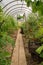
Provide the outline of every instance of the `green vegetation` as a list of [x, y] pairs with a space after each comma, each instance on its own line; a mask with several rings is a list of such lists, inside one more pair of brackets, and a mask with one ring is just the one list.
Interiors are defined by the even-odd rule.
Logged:
[[[23, 31], [26, 38], [26, 40], [30, 41], [28, 40], [32, 41], [37, 42], [40, 42], [41, 46], [40, 46], [36, 49], [36, 53], [39, 54], [40, 57], [43, 58], [43, 17], [41, 15], [39, 18], [39, 15], [37, 19], [37, 16], [33, 15], [35, 14], [30, 14], [30, 15], [27, 20], [27, 21], [22, 24]], [[37, 44], [38, 44], [39, 43], [37, 43]]]
[[43, 45], [39, 47], [36, 51], [40, 56], [41, 57], [43, 58]]
[[[33, 0], [35, 1], [29, 0], [25, 0], [27, 4], [28, 7], [31, 6], [32, 10], [33, 13], [29, 15], [28, 19], [27, 20], [27, 21], [22, 24], [23, 31], [27, 41], [28, 38], [28, 42], [30, 39], [30, 41], [34, 41], [36, 43], [37, 42], [39, 42], [41, 45], [37, 48], [35, 52], [39, 55], [39, 57], [43, 58], [43, 4], [42, 0]], [[42, 63], [39, 65], [43, 65], [43, 61]], [[38, 16], [34, 14], [37, 13], [38, 15]], [[39, 43], [37, 43], [37, 44], [38, 44]]]
[[11, 44], [12, 48], [15, 44], [15, 40], [9, 35], [11, 34], [18, 29], [17, 26], [18, 28], [18, 24], [15, 19], [11, 16], [5, 16], [3, 13], [1, 6], [0, 7], [0, 65], [10, 65], [11, 61], [11, 57], [10, 59], [11, 55], [11, 53], [7, 50], [6, 49], [7, 45]]
[[[29, 39], [30, 41], [34, 41], [34, 42], [40, 42], [41, 45], [35, 51], [39, 55], [39, 57], [43, 58], [43, 3], [42, 0], [34, 0], [33, 2], [32, 0], [25, 0], [27, 4], [28, 7], [30, 6], [32, 8], [32, 11], [34, 13], [30, 14], [30, 16], [29, 15], [27, 21], [22, 23], [21, 27], [23, 29], [23, 32], [26, 38], [26, 41], [28, 39], [28, 42], [29, 42]], [[18, 24], [15, 19], [12, 16], [9, 15], [9, 16], [6, 16], [4, 15], [3, 11], [0, 5], [0, 65], [10, 65], [11, 62], [11, 58], [10, 58], [11, 57], [11, 53], [9, 51], [6, 50], [6, 46], [10, 44], [12, 45], [12, 47], [15, 45], [15, 42], [13, 38], [9, 35], [11, 34], [18, 29]], [[20, 19], [23, 18], [23, 16], [21, 16], [20, 15], [17, 17], [17, 19]], [[42, 61], [40, 65], [43, 65], [43, 62]], [[37, 15], [36, 15], [37, 12]], [[37, 16], [38, 15], [38, 16]], [[37, 43], [38, 44], [38, 43]]]
[[20, 15], [16, 18], [19, 19], [23, 18], [25, 17]]
[[38, 65], [43, 65], [43, 62], [42, 62]]
[[38, 10], [39, 14], [43, 15], [43, 4], [42, 0], [33, 0], [35, 1], [29, 0], [24, 0], [27, 2], [27, 6], [31, 6], [32, 7], [32, 11], [35, 12], [37, 12]]

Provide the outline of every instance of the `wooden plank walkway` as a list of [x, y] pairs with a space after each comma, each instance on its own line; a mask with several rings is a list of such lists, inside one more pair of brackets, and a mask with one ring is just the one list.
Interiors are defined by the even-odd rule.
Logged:
[[19, 29], [16, 42], [15, 47], [13, 53], [11, 65], [27, 65], [25, 54], [23, 43], [22, 36], [22, 34], [20, 34], [20, 30]]

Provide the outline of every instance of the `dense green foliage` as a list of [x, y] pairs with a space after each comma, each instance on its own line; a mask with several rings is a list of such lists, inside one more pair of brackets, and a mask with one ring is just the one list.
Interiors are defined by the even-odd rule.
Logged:
[[4, 12], [3, 11], [0, 5], [0, 12]]
[[43, 15], [43, 4], [42, 0], [33, 0], [35, 1], [29, 0], [24, 0], [27, 2], [27, 6], [31, 6], [33, 11], [33, 12], [37, 12], [38, 10], [39, 14]]
[[36, 51], [40, 56], [41, 57], [43, 58], [43, 45], [39, 47]]
[[[32, 13], [28, 18], [28, 20], [24, 23], [23, 23], [22, 27], [25, 35], [27, 39], [28, 39], [32, 40], [31, 39], [37, 42], [38, 40], [41, 44], [42, 42], [42, 45], [38, 48], [36, 49], [36, 53], [38, 53], [41, 58], [43, 58], [43, 1], [41, 0], [33, 0], [35, 1], [29, 0], [25, 0], [27, 4], [28, 8], [30, 6], [32, 8], [32, 12], [35, 13], [39, 14], [38, 15], [37, 17], [34, 13], [34, 16]], [[39, 65], [43, 65], [43, 61], [42, 63]], [[29, 41], [30, 40], [28, 40], [28, 41]]]
[[[37, 16], [39, 17], [37, 18], [38, 17], [33, 14], [29, 14], [31, 15], [29, 16], [27, 21], [22, 24], [23, 30], [24, 28], [24, 32], [27, 36], [28, 33], [29, 37], [30, 38], [34, 38], [35, 40], [35, 38], [41, 40], [39, 41], [43, 42], [43, 16], [39, 16], [41, 17]], [[40, 39], [40, 38], [41, 38], [42, 39]]]
[[14, 40], [10, 35], [12, 32], [13, 34], [13, 31], [17, 30], [17, 23], [15, 19], [11, 16], [5, 16], [3, 13], [1, 6], [0, 7], [0, 65], [10, 65], [11, 61], [10, 56], [11, 58], [11, 53], [7, 50], [6, 49], [7, 45], [11, 44], [13, 48], [14, 44], [15, 46], [15, 41]]
[[36, 42], [38, 42], [38, 40], [41, 44], [41, 46], [40, 47], [36, 49], [36, 54], [37, 52], [42, 59], [43, 57], [43, 16], [39, 16], [41, 17], [37, 16], [39, 17], [37, 18], [38, 17], [33, 14], [32, 14], [28, 17], [27, 21], [22, 24], [22, 29], [23, 27], [24, 34], [26, 38], [27, 39], [29, 40], [27, 41], [32, 40]]

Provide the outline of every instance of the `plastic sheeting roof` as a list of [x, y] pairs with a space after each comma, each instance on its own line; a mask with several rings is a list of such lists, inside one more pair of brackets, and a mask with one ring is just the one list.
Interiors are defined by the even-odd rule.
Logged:
[[27, 3], [23, 0], [24, 1], [18, 0], [2, 0], [0, 3], [0, 4], [2, 7], [5, 14], [5, 15], [9, 15], [9, 14], [13, 16], [17, 15], [18, 14], [24, 14], [25, 13], [27, 15], [31, 13], [32, 11], [31, 7], [27, 7], [26, 4]]

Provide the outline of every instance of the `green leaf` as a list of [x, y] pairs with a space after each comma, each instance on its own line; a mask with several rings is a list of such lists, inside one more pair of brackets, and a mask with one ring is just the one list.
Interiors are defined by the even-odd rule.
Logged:
[[43, 58], [43, 50], [40, 55], [41, 58]]
[[1, 5], [0, 7], [0, 12], [3, 12]]
[[38, 65], [43, 65], [43, 62], [42, 62]]
[[36, 51], [39, 55], [43, 50], [43, 45], [41, 46], [37, 49], [36, 50]]

